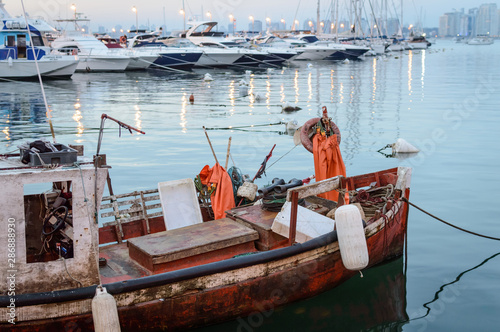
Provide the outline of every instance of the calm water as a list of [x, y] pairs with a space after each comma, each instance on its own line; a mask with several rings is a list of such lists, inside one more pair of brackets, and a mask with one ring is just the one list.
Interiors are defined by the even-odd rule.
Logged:
[[[204, 70], [184, 75], [159, 72], [108, 74], [75, 74], [72, 80], [46, 82], [45, 88], [58, 143], [83, 144], [88, 155], [95, 153], [100, 116], [104, 113], [146, 131], [146, 136], [131, 135], [123, 131], [120, 138], [117, 125], [107, 120], [101, 152], [106, 153], [115, 192], [120, 193], [156, 187], [157, 182], [195, 176], [205, 164], [213, 165], [214, 160], [201, 126], [218, 128], [254, 126], [235, 130], [208, 130], [209, 135], [220, 163], [225, 163], [228, 138], [232, 137], [231, 153], [235, 164], [252, 177], [271, 148], [276, 145], [266, 177], [257, 181], [259, 185], [267, 184], [273, 177], [304, 178], [314, 173], [312, 155], [300, 146], [294, 148], [293, 137], [287, 134], [285, 125], [255, 126], [295, 120], [301, 124], [310, 118], [318, 116], [325, 105], [342, 133], [341, 149], [349, 176], [402, 165], [413, 167], [411, 201], [450, 222], [483, 234], [500, 237], [499, 215], [500, 179], [497, 172], [500, 159], [500, 102], [498, 66], [500, 62], [500, 43], [488, 46], [471, 46], [439, 41], [427, 51], [402, 53], [388, 58], [372, 58], [347, 64], [302, 63], [297, 67], [248, 73], [221, 70], [211, 71]], [[231, 322], [204, 330], [209, 331], [341, 330], [466, 331], [494, 331], [500, 324], [500, 243], [466, 234], [439, 223], [415, 209], [410, 209], [406, 277], [402, 259], [367, 271], [364, 278], [355, 277], [340, 287], [315, 298], [290, 305], [263, 316]], [[20, 142], [50, 135], [39, 85], [31, 82], [1, 82], [0, 87], [0, 153], [13, 151]], [[387, 158], [376, 151], [400, 137], [423, 149], [418, 155], [407, 159]], [[261, 98], [240, 97], [238, 83], [242, 78], [248, 83], [250, 91]], [[281, 113], [281, 106], [286, 101], [302, 109], [292, 114]], [[202, 76], [209, 71], [215, 80], [205, 83]], [[192, 106], [187, 100], [192, 93], [196, 100]]]

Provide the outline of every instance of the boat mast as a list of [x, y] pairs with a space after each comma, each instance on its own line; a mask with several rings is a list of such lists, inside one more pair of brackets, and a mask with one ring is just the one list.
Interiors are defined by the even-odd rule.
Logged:
[[321, 32], [320, 17], [320, 0], [318, 0], [317, 5], [317, 27], [316, 32], [317, 36], [319, 36]]
[[403, 18], [403, 0], [401, 0], [401, 9], [400, 7], [401, 13], [401, 20], [400, 24], [401, 32], [401, 38], [405, 38], [403, 36], [403, 25], [404, 27]]
[[338, 27], [339, 21], [338, 23], [339, 15], [339, 0], [336, 0], [336, 13], [335, 26], [335, 30], [336, 38], [335, 42], [338, 43]]

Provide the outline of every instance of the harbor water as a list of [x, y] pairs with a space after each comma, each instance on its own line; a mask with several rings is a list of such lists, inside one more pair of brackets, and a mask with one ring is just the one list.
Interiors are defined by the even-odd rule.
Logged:
[[[500, 160], [500, 78], [498, 71], [500, 44], [472, 46], [439, 39], [429, 50], [401, 52], [385, 57], [368, 57], [361, 61], [296, 63], [289, 67], [250, 71], [214, 70], [203, 69], [184, 74], [162, 71], [76, 74], [69, 80], [43, 82], [57, 143], [84, 145], [86, 155], [95, 154], [102, 113], [145, 131], [145, 135], [120, 131], [114, 122], [106, 121], [101, 150], [107, 156], [114, 193], [122, 193], [156, 188], [158, 182], [195, 177], [206, 164], [213, 165], [215, 160], [203, 130], [205, 125], [219, 163], [225, 165], [228, 137], [232, 137], [229, 166], [235, 166], [252, 178], [271, 149], [276, 144], [265, 174], [255, 182], [260, 186], [270, 183], [274, 177], [305, 179], [314, 173], [313, 157], [301, 145], [295, 146], [292, 131], [287, 131], [286, 123], [296, 122], [300, 125], [312, 117], [320, 116], [323, 105], [341, 131], [341, 149], [348, 176], [401, 166], [413, 167], [410, 201], [437, 216], [460, 227], [493, 237], [500, 237], [498, 164]], [[337, 288], [314, 298], [277, 308], [263, 308], [262, 312], [220, 325], [204, 328], [199, 331], [393, 331], [496, 331], [500, 325], [500, 242], [465, 233], [445, 225], [410, 207], [407, 249], [404, 257], [368, 270]], [[40, 87], [37, 82], [2, 82], [0, 86], [0, 153], [15, 152], [20, 143], [42, 137], [52, 139]], [[391, 157], [389, 149], [379, 150], [401, 137], [421, 149], [417, 155]], [[284, 103], [301, 108], [293, 112], [283, 112]], [[204, 81], [204, 73], [210, 73], [214, 81]]]

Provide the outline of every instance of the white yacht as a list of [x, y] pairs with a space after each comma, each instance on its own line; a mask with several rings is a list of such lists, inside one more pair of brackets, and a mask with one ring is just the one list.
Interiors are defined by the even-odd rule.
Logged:
[[470, 45], [490, 45], [494, 43], [494, 40], [490, 37], [486, 35], [479, 35], [467, 41], [467, 44]]
[[0, 46], [0, 78], [11, 79], [23, 79], [36, 78], [38, 74], [36, 61], [38, 66], [41, 76], [49, 78], [68, 78], [72, 76], [79, 62], [79, 57], [72, 55], [65, 55], [53, 54], [43, 34], [32, 25], [33, 20], [29, 20], [29, 32], [26, 24], [26, 20], [20, 17], [16, 18], [11, 17], [0, 0], [0, 38], [3, 42]]
[[[238, 47], [231, 47], [236, 45], [226, 45], [230, 42], [224, 38], [224, 32], [220, 32], [216, 31], [217, 22], [211, 21], [205, 21], [201, 22], [189, 22], [190, 27], [185, 33], [185, 37], [198, 46], [203, 47], [204, 53], [197, 65], [198, 66], [225, 67], [233, 67], [237, 68], [256, 67], [265, 64], [264, 59], [269, 55], [265, 52]], [[218, 48], [219, 53], [231, 54], [230, 60], [236, 58], [236, 59], [229, 63], [213, 57], [210, 51]]]
[[110, 51], [104, 44], [91, 35], [85, 35], [78, 31], [66, 31], [63, 35], [55, 39], [51, 44], [53, 48], [62, 54], [77, 54], [80, 58], [80, 62], [77, 68], [77, 71], [86, 72], [124, 71], [127, 67], [130, 61], [130, 57], [125, 55]]

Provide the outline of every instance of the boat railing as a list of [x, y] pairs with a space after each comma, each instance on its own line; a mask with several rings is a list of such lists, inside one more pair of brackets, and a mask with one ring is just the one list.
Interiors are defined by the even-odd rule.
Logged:
[[17, 55], [16, 48], [11, 48], [10, 47], [6, 48], [0, 49], [0, 60], [8, 60], [9, 58], [9, 57], [13, 59], [17, 59]]
[[102, 202], [100, 207], [101, 213], [100, 217], [103, 222], [103, 227], [111, 226], [115, 226], [116, 232], [116, 237], [119, 244], [127, 237], [123, 229], [124, 224], [135, 222], [144, 222], [145, 226], [144, 233], [149, 234], [151, 231], [150, 221], [151, 219], [163, 216], [158, 189], [141, 191], [135, 191], [131, 193], [107, 196], [102, 198]]

